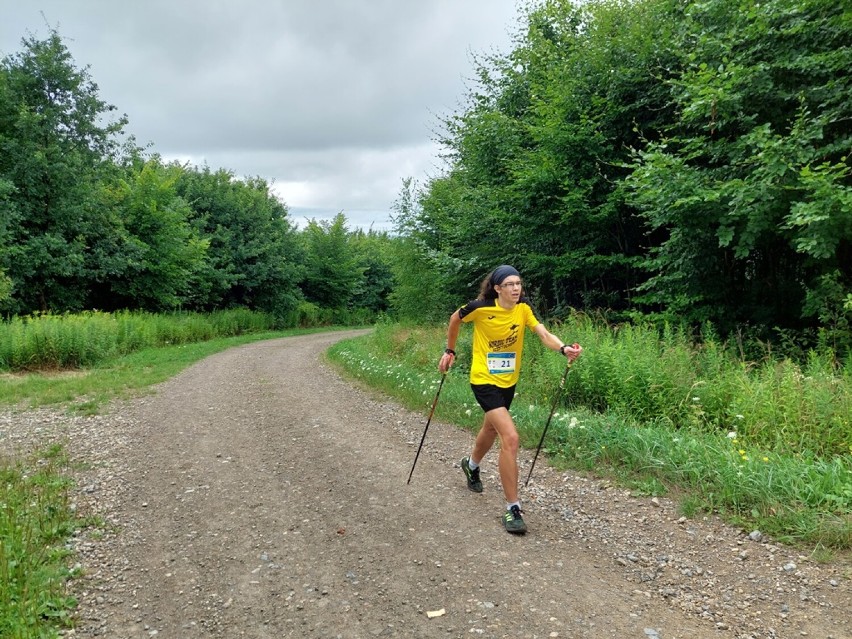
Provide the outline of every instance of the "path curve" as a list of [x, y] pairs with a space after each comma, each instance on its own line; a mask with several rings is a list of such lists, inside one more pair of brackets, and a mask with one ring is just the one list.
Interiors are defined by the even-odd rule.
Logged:
[[[766, 542], [756, 543], [714, 520], [684, 521], [670, 501], [634, 497], [601, 481], [555, 471], [539, 460], [531, 488], [522, 491], [530, 533], [523, 537], [507, 535], [498, 519], [503, 506], [493, 455], [483, 465], [484, 494], [467, 491], [457, 462], [471, 447], [471, 433], [434, 421], [410, 485], [405, 484], [426, 419], [344, 381], [321, 357], [326, 347], [356, 331], [283, 338], [234, 348], [201, 361], [145, 397], [116, 404], [102, 417], [76, 420], [67, 433], [71, 454], [90, 463], [81, 472], [80, 509], [99, 513], [108, 524], [106, 532], [88, 531], [76, 540], [85, 577], [74, 583], [82, 611], [76, 637], [343, 637], [588, 637], [593, 638], [850, 637], [848, 571], [800, 561], [795, 573], [783, 567], [794, 552]], [[521, 475], [532, 456], [523, 451]]]

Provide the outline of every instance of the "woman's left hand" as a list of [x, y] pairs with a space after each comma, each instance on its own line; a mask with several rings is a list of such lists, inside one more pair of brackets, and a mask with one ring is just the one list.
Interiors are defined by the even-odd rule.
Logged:
[[579, 343], [575, 343], [571, 345], [566, 345], [561, 349], [563, 354], [565, 355], [569, 362], [573, 362], [579, 357], [583, 350]]

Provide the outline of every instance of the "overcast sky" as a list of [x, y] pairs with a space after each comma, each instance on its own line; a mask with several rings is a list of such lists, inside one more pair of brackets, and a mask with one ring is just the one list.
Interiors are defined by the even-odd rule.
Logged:
[[515, 0], [0, 0], [0, 58], [19, 52], [24, 35], [47, 38], [50, 26], [58, 30], [79, 69], [88, 65], [90, 74], [100, 89], [100, 97], [129, 117], [128, 133], [166, 158], [231, 170], [236, 176], [261, 176], [290, 208], [293, 221], [303, 225], [306, 218], [327, 219], [342, 210], [351, 226], [388, 228], [388, 214], [406, 176], [424, 182], [441, 165], [433, 138], [441, 116], [459, 112], [474, 71], [472, 54], [508, 52], [519, 22]]

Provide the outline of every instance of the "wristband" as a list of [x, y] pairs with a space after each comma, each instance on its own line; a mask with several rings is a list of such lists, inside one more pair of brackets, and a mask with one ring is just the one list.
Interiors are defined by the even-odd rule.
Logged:
[[444, 352], [451, 355], [456, 356], [456, 352], [452, 349], [448, 347], [446, 347]]
[[567, 344], [563, 344], [559, 349], [559, 352], [563, 355], [565, 355], [565, 350], [568, 346]]

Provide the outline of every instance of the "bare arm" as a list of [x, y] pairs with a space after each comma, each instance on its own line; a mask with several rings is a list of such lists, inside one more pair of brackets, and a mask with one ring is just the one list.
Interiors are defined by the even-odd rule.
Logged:
[[[458, 311], [456, 311], [450, 316], [447, 335], [447, 350], [454, 351], [457, 339], [459, 334], [462, 321]], [[455, 353], [443, 352], [438, 368], [442, 373], [446, 373], [455, 361]]]
[[582, 348], [579, 344], [565, 345], [563, 341], [553, 334], [548, 331], [544, 325], [540, 323], [533, 330], [547, 348], [558, 352], [562, 352], [571, 363], [582, 353]]

